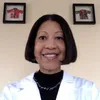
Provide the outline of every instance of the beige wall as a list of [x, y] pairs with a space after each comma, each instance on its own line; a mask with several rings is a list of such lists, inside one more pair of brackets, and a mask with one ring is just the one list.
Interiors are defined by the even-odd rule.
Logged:
[[[63, 66], [62, 68], [66, 71], [74, 75], [85, 78], [92, 81], [96, 82], [97, 86], [100, 87], [100, 10], [99, 12], [100, 5], [100, 1], [98, 0], [52, 0], [0, 0], [0, 91], [2, 90], [5, 85], [14, 81], [21, 79], [31, 73], [37, 70], [38, 70], [38, 65], [32, 64], [24, 60], [24, 52], [25, 46], [27, 39], [30, 30], [32, 25], [33, 25], [34, 21], [42, 15], [48, 13], [56, 13], [62, 15], [68, 22], [72, 29], [76, 42], [78, 50], [78, 57], [77, 62], [69, 65]], [[4, 24], [2, 23], [3, 11], [3, 3], [8, 1], [11, 2], [26, 2], [27, 6], [26, 19], [26, 24]], [[93, 3], [95, 4], [96, 18], [97, 23], [94, 25], [73, 25], [72, 12], [72, 4], [75, 3], [80, 3]]]

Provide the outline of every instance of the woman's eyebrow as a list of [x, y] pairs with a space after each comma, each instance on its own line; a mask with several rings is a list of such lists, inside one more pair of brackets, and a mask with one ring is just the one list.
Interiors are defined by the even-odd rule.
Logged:
[[63, 31], [57, 31], [54, 33], [61, 35], [63, 35]]
[[64, 32], [61, 30], [57, 30], [59, 31], [55, 31], [58, 32]]
[[47, 32], [45, 31], [38, 31], [39, 35], [42, 34], [47, 34]]
[[63, 33], [63, 31], [57, 31], [54, 33]]

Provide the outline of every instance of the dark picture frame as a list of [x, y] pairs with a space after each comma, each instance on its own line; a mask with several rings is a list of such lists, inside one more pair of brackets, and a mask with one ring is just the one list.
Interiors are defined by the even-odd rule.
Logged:
[[7, 2], [5, 3], [4, 4], [3, 20], [3, 23], [16, 23], [14, 24], [18, 23], [22, 24], [26, 23], [26, 3], [12, 3]]
[[96, 22], [95, 15], [95, 11], [94, 4], [86, 4], [74, 3], [73, 6], [73, 24], [95, 24]]

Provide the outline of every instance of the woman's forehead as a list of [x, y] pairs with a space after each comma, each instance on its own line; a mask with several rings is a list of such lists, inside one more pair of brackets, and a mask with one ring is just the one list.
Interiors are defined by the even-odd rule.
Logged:
[[60, 24], [58, 22], [49, 20], [44, 22], [40, 25], [40, 28], [44, 28], [52, 26], [53, 27], [60, 28], [61, 30]]
[[40, 32], [45, 31], [46, 31], [49, 32], [47, 31], [52, 32], [56, 32], [57, 33], [62, 32], [62, 30], [60, 26], [60, 24], [55, 21], [53, 21], [49, 20], [41, 24], [38, 30], [38, 32], [42, 31]]

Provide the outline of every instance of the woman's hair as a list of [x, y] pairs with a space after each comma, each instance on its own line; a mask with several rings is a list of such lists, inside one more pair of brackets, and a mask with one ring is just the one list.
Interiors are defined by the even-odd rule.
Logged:
[[27, 42], [25, 52], [25, 59], [31, 62], [36, 63], [38, 62], [35, 60], [34, 51], [35, 41], [37, 34], [37, 32], [39, 28], [41, 25], [42, 24], [47, 21], [49, 20], [57, 22], [59, 25], [60, 23], [60, 26], [63, 32], [64, 36], [65, 48], [66, 46], [65, 58], [62, 62], [62, 64], [68, 64], [72, 62], [75, 62], [77, 57], [77, 50], [74, 38], [73, 37], [72, 31], [71, 30], [68, 24], [64, 18], [59, 15], [55, 14], [46, 14], [48, 15], [44, 15], [37, 20], [34, 24], [30, 32]]

